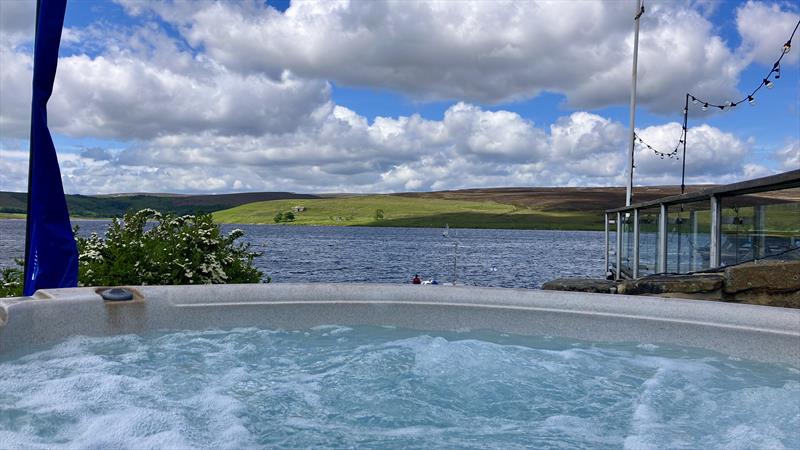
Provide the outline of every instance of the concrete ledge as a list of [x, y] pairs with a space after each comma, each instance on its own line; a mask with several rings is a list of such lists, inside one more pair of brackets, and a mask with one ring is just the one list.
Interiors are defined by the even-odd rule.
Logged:
[[786, 363], [800, 368], [800, 310], [692, 300], [570, 292], [463, 287], [364, 284], [278, 284], [263, 285], [135, 286], [141, 297], [134, 302], [105, 303], [93, 288], [60, 289], [40, 291], [32, 298], [0, 299], [0, 352], [12, 351], [29, 345], [53, 342], [78, 334], [99, 336], [126, 333], [142, 333], [154, 330], [224, 328], [251, 326], [278, 328], [306, 328], [324, 324], [359, 325], [391, 325], [422, 330], [456, 330], [485, 329], [527, 335], [549, 335], [606, 342], [634, 342], [694, 346], [753, 360]]

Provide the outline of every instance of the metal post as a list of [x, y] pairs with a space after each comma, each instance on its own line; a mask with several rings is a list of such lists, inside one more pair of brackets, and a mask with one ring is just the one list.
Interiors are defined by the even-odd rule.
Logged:
[[766, 207], [763, 205], [759, 205], [754, 208], [753, 233], [754, 234], [753, 239], [754, 249], [753, 256], [755, 260], [766, 256]]
[[630, 206], [632, 201], [634, 158], [635, 117], [636, 95], [639, 32], [640, 17], [643, 12], [642, 7], [642, 0], [636, 0], [635, 18], [633, 55], [632, 72], [631, 97], [630, 106], [630, 121], [629, 148], [627, 169], [628, 173], [628, 182], [626, 192], [626, 206]]
[[622, 217], [622, 212], [617, 212], [616, 229], [617, 238], [616, 245], [616, 261], [615, 280], [619, 280], [621, 277], [621, 261], [622, 229], [621, 223]]
[[660, 208], [658, 232], [658, 249], [657, 272], [660, 273], [665, 273], [667, 269], [667, 214], [668, 210], [666, 204], [660, 204]]
[[457, 276], [457, 259], [458, 245], [458, 241], [454, 240], [454, 252], [453, 273], [453, 286], [457, 285], [456, 284]]
[[709, 265], [711, 268], [720, 267], [721, 261], [721, 204], [720, 199], [713, 194], [710, 199], [711, 224], [710, 243], [710, 256]]
[[604, 219], [605, 223], [604, 224], [604, 246], [605, 250], [604, 255], [604, 261], [605, 263], [604, 268], [604, 272], [608, 278], [609, 266], [609, 217], [608, 213], [604, 213]]
[[684, 205], [682, 203], [680, 206], [680, 211], [676, 220], [676, 230], [677, 238], [676, 261], [676, 273], [682, 273], [681, 267], [682, 245], [682, 220], [683, 222], [682, 214]]
[[685, 100], [684, 116], [683, 127], [683, 137], [682, 142], [683, 146], [682, 167], [681, 195], [685, 193], [685, 178], [686, 156], [686, 143], [688, 131], [688, 113], [689, 95], [687, 92]]
[[633, 227], [633, 271], [632, 276], [635, 280], [639, 275], [639, 244], [640, 240], [639, 233], [639, 210], [634, 208], [633, 217], [634, 222]]
[[697, 216], [696, 211], [692, 210], [689, 214], [689, 218], [692, 229], [691, 246], [691, 254], [690, 259], [691, 263], [690, 270], [694, 271], [698, 269], [697, 253], [698, 243], [698, 227]]

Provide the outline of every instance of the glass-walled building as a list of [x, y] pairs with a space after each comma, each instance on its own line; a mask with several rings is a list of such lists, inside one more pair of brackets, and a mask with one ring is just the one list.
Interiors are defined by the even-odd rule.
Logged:
[[654, 274], [691, 273], [767, 258], [800, 259], [800, 169], [769, 177], [707, 189], [699, 192], [664, 198], [606, 211], [606, 272], [617, 278], [635, 278]]

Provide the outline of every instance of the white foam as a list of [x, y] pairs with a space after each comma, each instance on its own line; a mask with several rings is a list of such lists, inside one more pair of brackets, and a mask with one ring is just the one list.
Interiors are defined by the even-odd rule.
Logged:
[[459, 334], [453, 339], [393, 329], [367, 330], [330, 326], [303, 333], [251, 329], [174, 333], [150, 337], [77, 338], [0, 364], [0, 447], [45, 448], [169, 448], [205, 447], [240, 448], [259, 446], [314, 447], [384, 446], [439, 447], [469, 446], [477, 442], [509, 448], [527, 445], [640, 448], [677, 447], [782, 448], [800, 444], [800, 383], [797, 372], [660, 348], [611, 347], [549, 338], [544, 346], [498, 344]]

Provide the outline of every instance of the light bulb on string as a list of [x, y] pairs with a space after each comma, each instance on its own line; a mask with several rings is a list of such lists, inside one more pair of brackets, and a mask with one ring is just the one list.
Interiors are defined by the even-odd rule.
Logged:
[[755, 105], [756, 101], [755, 99], [751, 94], [747, 99], [750, 105]]
[[790, 52], [791, 46], [791, 40], [789, 40], [784, 44], [783, 49], [783, 53], [786, 54]]
[[737, 106], [737, 103], [735, 102], [730, 102], [729, 100], [728, 104], [729, 102], [728, 108], [733, 109]]
[[768, 79], [764, 79], [763, 82], [765, 86], [769, 89], [772, 89], [774, 85], [774, 83]]
[[698, 104], [699, 102], [700, 101], [696, 98], [692, 96], [691, 99], [692, 97], [692, 103], [694, 104]]
[[709, 107], [709, 104], [708, 103], [704, 103], [703, 108], [702, 106], [702, 111], [707, 111]]
[[724, 110], [725, 109], [725, 105], [717, 105], [717, 106], [720, 110]]

